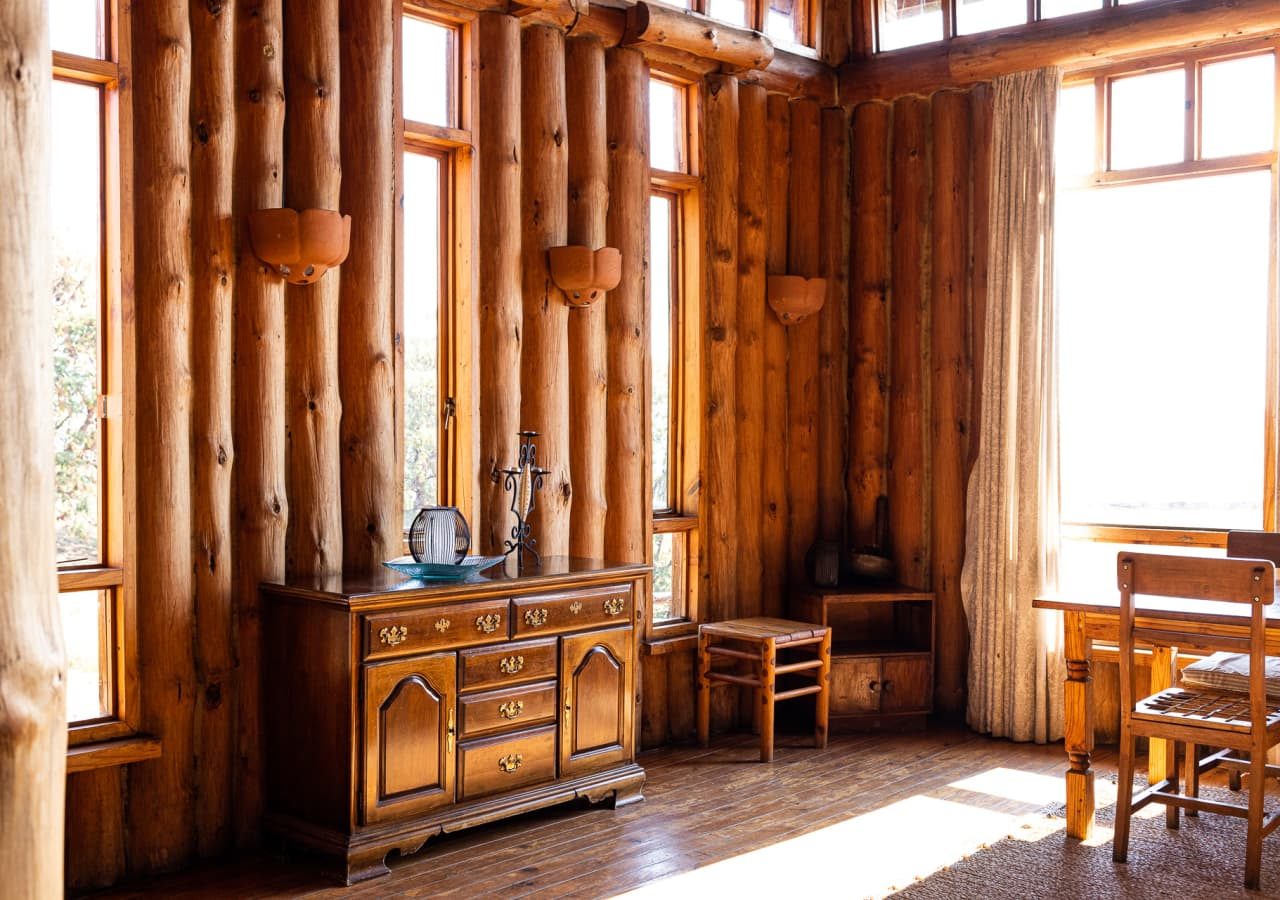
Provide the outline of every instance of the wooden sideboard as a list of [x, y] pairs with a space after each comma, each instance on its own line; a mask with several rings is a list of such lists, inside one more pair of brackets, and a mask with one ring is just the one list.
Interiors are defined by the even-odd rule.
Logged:
[[581, 797], [621, 806], [640, 800], [645, 774], [635, 762], [638, 638], [648, 566], [551, 557], [542, 566], [515, 576], [514, 562], [463, 583], [435, 584], [406, 580], [395, 573], [303, 579], [263, 586], [263, 696], [267, 802], [266, 829], [271, 837], [337, 858], [347, 884], [386, 873], [386, 854], [416, 852], [430, 837]]

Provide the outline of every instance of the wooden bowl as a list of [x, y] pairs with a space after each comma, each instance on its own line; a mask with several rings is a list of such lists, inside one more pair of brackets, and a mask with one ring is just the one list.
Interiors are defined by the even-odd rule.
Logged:
[[867, 550], [854, 550], [849, 555], [849, 563], [852, 574], [857, 578], [870, 581], [887, 581], [892, 580], [894, 573], [894, 564], [892, 559]]

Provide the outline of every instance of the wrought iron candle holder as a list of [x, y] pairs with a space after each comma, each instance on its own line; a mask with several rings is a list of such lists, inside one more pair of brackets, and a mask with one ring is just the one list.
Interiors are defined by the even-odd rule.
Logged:
[[532, 537], [529, 516], [534, 508], [536, 492], [542, 489], [547, 470], [536, 465], [536, 447], [532, 440], [539, 435], [534, 431], [521, 431], [517, 467], [501, 470], [504, 476], [504, 489], [512, 492], [510, 509], [516, 517], [516, 522], [511, 531], [511, 540], [505, 541], [506, 555], [516, 551], [518, 570], [523, 570], [526, 552], [540, 565], [540, 557], [536, 550], [536, 539]]

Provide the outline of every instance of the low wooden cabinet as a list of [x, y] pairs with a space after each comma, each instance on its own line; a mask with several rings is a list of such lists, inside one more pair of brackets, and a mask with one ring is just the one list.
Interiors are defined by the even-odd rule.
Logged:
[[934, 594], [897, 585], [877, 585], [828, 589], [802, 589], [791, 596], [791, 613], [794, 618], [830, 626], [833, 634], [830, 683], [830, 719], [832, 730], [859, 730], [896, 725], [921, 725], [932, 710], [934, 634]]
[[635, 762], [635, 732], [637, 639], [647, 567], [554, 557], [519, 575], [500, 569], [466, 583], [428, 585], [387, 574], [307, 579], [263, 586], [263, 633], [267, 830], [276, 839], [336, 857], [348, 884], [385, 873], [388, 852], [414, 853], [432, 836], [580, 797], [622, 805], [642, 799], [644, 772]]

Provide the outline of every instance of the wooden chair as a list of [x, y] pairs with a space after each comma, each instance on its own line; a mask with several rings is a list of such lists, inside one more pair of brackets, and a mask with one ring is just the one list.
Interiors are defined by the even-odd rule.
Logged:
[[[699, 629], [698, 734], [702, 747], [709, 743], [711, 688], [724, 685], [750, 687], [756, 694], [757, 722], [761, 743], [761, 762], [772, 761], [774, 749], [774, 708], [776, 702], [811, 695], [816, 695], [815, 730], [815, 748], [826, 748], [828, 722], [831, 631], [824, 626], [771, 618], [748, 618], [701, 625]], [[813, 677], [816, 683], [782, 691], [775, 690], [776, 676], [795, 673]], [[751, 675], [714, 671], [712, 663], [717, 658], [737, 663], [748, 662], [754, 670]], [[817, 656], [779, 664], [778, 652], [803, 647], [815, 648]]]
[[[1280, 741], [1280, 706], [1266, 698], [1264, 676], [1266, 609], [1275, 600], [1275, 564], [1266, 560], [1181, 557], [1121, 552], [1117, 558], [1120, 605], [1121, 753], [1113, 857], [1116, 862], [1126, 861], [1131, 815], [1153, 801], [1166, 804], [1166, 827], [1177, 828], [1181, 809], [1235, 815], [1247, 819], [1245, 887], [1256, 889], [1259, 885], [1262, 838], [1280, 824], [1280, 815], [1264, 816], [1265, 774], [1280, 771], [1265, 764], [1266, 750]], [[1136, 644], [1250, 654], [1250, 686], [1247, 694], [1178, 686], [1135, 701], [1132, 690], [1135, 648]], [[1186, 631], [1139, 625], [1135, 619], [1134, 594], [1205, 601], [1204, 612], [1186, 611]], [[1243, 768], [1250, 773], [1248, 804], [1244, 806], [1199, 799], [1198, 776], [1218, 766]], [[1133, 796], [1135, 738], [1154, 737], [1166, 740], [1167, 777]], [[1251, 603], [1249, 636], [1214, 634], [1214, 603]], [[1187, 744], [1187, 792], [1180, 791], [1177, 758], [1178, 744]], [[1227, 748], [1197, 761], [1197, 745]], [[1249, 760], [1233, 755], [1233, 751], [1249, 751]]]
[[[1229, 531], [1227, 538], [1226, 557], [1269, 560], [1280, 567], [1280, 533], [1267, 531]], [[1229, 788], [1235, 792], [1241, 789], [1241, 772], [1237, 769], [1232, 769], [1229, 773]]]

